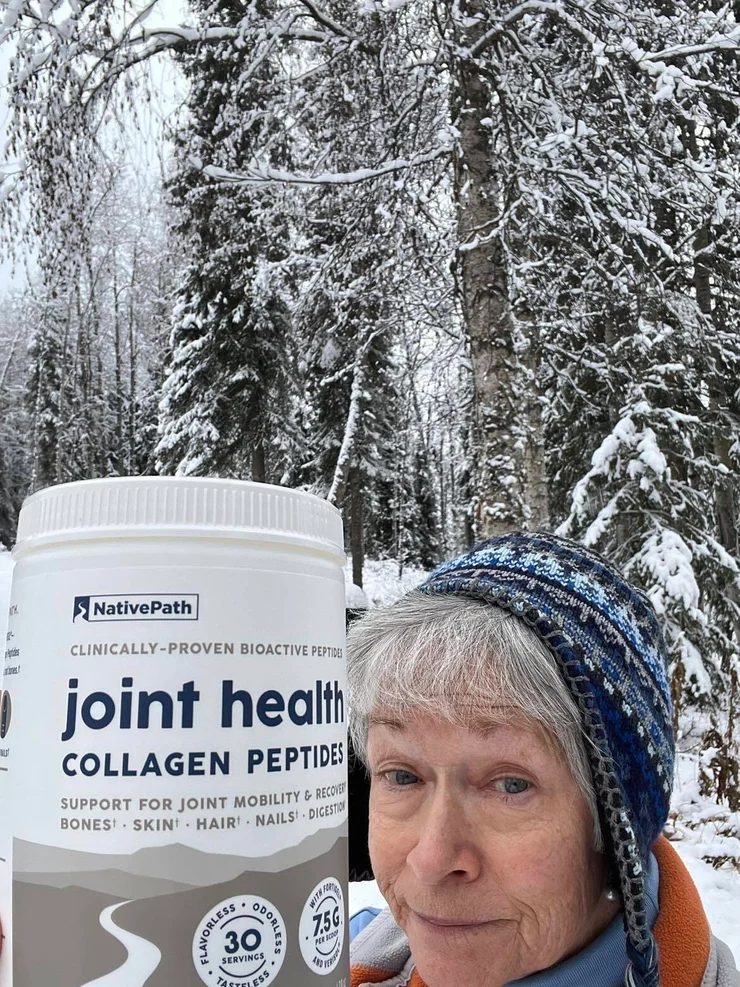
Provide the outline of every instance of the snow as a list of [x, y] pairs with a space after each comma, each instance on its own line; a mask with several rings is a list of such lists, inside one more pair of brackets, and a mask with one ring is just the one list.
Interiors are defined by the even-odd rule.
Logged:
[[333, 366], [342, 355], [334, 339], [330, 337], [324, 346], [320, 358], [320, 365], [323, 369], [327, 369]]
[[[740, 812], [731, 813], [727, 807], [721, 806], [700, 794], [698, 781], [699, 757], [696, 753], [685, 752], [678, 755], [672, 806], [672, 815], [668, 829], [673, 845], [679, 853], [698, 889], [713, 933], [730, 947], [740, 968]], [[724, 857], [734, 857], [735, 867], [729, 861], [716, 868], [708, 861], [713, 859], [717, 862]]]
[[382, 908], [386, 907], [386, 903], [375, 881], [365, 881], [363, 882], [351, 882], [349, 886], [349, 912], [351, 916], [365, 907], [371, 907]]
[[346, 581], [346, 591], [345, 595], [346, 605], [347, 609], [367, 609], [369, 605], [367, 596], [363, 589], [350, 581]]
[[641, 433], [636, 446], [639, 458], [628, 466], [628, 474], [633, 477], [638, 472], [642, 472], [645, 466], [649, 467], [659, 478], [667, 470], [667, 462], [665, 456], [658, 447], [657, 438], [652, 428], [646, 427]]
[[424, 165], [449, 156], [451, 152], [450, 143], [444, 143], [408, 158], [393, 159], [375, 168], [360, 168], [347, 172], [324, 172], [315, 175], [288, 171], [268, 165], [265, 161], [255, 157], [243, 172], [235, 172], [210, 163], [201, 170], [208, 177], [219, 182], [242, 185], [263, 185], [271, 183], [311, 186], [324, 185], [354, 185], [397, 172], [409, 172]]
[[695, 578], [693, 556], [690, 548], [675, 530], [661, 529], [648, 537], [639, 554], [640, 562], [650, 574], [655, 584], [650, 595], [653, 603], [660, 615], [666, 611], [664, 596], [682, 602], [684, 607], [698, 620], [705, 620], [704, 616], [699, 608], [700, 600], [700, 590]]
[[[399, 564], [394, 560], [376, 560], [366, 559], [363, 568], [363, 594], [366, 600], [365, 606], [385, 606], [393, 602], [405, 593], [419, 586], [429, 574], [425, 569], [406, 565], [399, 574]], [[350, 558], [345, 568], [345, 580], [348, 587], [352, 586], [352, 563]]]
[[691, 681], [693, 677], [700, 692], [706, 695], [711, 695], [712, 686], [710, 678], [699, 651], [686, 636], [682, 635], [679, 642], [681, 654], [681, 658], [685, 671], [687, 681]]

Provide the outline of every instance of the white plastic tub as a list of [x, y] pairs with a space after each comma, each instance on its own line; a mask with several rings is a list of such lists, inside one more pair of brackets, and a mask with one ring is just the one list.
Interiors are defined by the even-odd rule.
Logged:
[[1, 987], [38, 987], [43, 983], [132, 987], [196, 987], [342, 985], [348, 976], [346, 924], [346, 708], [342, 523], [334, 507], [303, 492], [235, 481], [183, 478], [122, 478], [69, 484], [41, 491], [27, 500], [20, 517], [4, 670], [0, 751], [3, 879], [0, 913], [7, 939], [0, 963]]

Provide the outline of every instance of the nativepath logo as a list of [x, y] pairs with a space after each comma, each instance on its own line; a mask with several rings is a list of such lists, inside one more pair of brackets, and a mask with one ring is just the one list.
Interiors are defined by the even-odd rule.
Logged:
[[166, 594], [117, 594], [78, 596], [74, 598], [73, 623], [81, 619], [87, 622], [160, 620], [199, 620], [199, 594]]

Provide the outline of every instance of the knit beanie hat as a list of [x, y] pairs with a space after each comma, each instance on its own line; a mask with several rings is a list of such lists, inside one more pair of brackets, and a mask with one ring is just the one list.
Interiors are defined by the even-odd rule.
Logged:
[[627, 987], [659, 987], [657, 948], [646, 915], [644, 878], [651, 844], [660, 835], [668, 814], [673, 775], [674, 747], [666, 646], [653, 605], [642, 592], [631, 587], [609, 561], [582, 545], [548, 533], [512, 533], [486, 541], [468, 553], [439, 567], [419, 589], [428, 594], [456, 594], [489, 602], [518, 616], [535, 632], [553, 656], [580, 714], [604, 838], [613, 871], [618, 875], [627, 941], [628, 965], [625, 980]]

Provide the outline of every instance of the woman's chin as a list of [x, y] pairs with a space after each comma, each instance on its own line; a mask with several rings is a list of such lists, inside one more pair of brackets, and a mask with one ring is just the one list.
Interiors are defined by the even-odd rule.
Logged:
[[452, 984], [456, 987], [501, 987], [516, 977], [516, 973], [511, 973], [508, 963], [498, 964], [492, 959], [484, 963], [478, 955], [470, 950], [449, 950], [444, 953], [440, 950], [427, 950], [422, 947], [421, 953], [413, 952], [415, 962], [424, 984], [428, 987], [447, 987]]
[[[459, 925], [444, 925], [436, 923], [412, 912], [406, 915], [405, 930], [412, 953], [424, 981], [431, 987], [441, 984], [453, 984], [457, 987], [494, 987], [515, 978], [516, 974], [511, 972], [509, 946], [513, 931], [511, 922], [503, 920]], [[495, 959], [496, 955], [508, 957], [499, 970]]]

